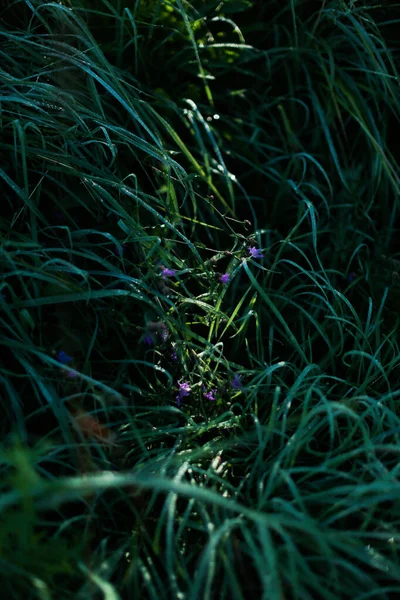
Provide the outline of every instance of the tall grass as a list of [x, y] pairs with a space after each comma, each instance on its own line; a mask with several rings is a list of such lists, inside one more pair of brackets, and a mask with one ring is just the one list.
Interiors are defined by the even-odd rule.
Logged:
[[0, 335], [1, 482], [0, 571], [4, 598], [61, 599], [205, 598], [289, 600], [395, 599], [400, 591], [399, 536], [400, 517], [399, 450], [398, 238], [399, 230], [398, 116], [400, 109], [397, 30], [400, 4], [336, 0], [322, 2], [137, 0], [133, 2], [98, 0], [16, 0], [0, 10], [0, 176], [2, 181]]

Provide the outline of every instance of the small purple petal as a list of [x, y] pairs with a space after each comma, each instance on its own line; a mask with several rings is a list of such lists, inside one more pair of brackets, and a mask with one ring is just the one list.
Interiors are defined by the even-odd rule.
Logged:
[[165, 278], [173, 276], [176, 274], [176, 270], [167, 268], [168, 267], [164, 267], [161, 272], [161, 275], [163, 279], [167, 279]]
[[64, 365], [69, 364], [73, 362], [73, 358], [63, 351], [59, 351], [56, 356], [57, 360]]
[[150, 346], [154, 344], [153, 339], [151, 335], [149, 334], [148, 334], [144, 337], [143, 341], [146, 345]]
[[220, 280], [224, 285], [228, 284], [230, 279], [230, 277], [229, 273], [224, 273], [226, 274], [221, 275]]
[[251, 257], [252, 258], [263, 258], [264, 255], [260, 249], [253, 246], [254, 247], [249, 247], [248, 250]]
[[217, 389], [216, 391], [215, 389], [208, 392], [203, 394], [203, 395], [207, 400], [214, 401], [216, 400], [216, 396]]
[[67, 376], [71, 379], [73, 379], [77, 377], [78, 377], [79, 373], [78, 372], [74, 370], [71, 370], [67, 372]]
[[115, 248], [115, 253], [118, 257], [122, 258], [123, 256], [124, 250], [125, 248], [122, 244], [121, 247], [120, 247], [116, 245]]
[[355, 280], [356, 276], [357, 275], [353, 272], [352, 272], [350, 273], [349, 273], [348, 277], [348, 281], [351, 282]]
[[175, 350], [173, 350], [171, 354], [171, 359], [173, 362], [177, 362], [178, 360], [178, 356]]

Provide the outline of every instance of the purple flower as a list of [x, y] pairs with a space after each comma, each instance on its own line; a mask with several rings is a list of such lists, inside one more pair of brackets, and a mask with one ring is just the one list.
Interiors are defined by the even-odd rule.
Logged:
[[179, 390], [178, 394], [176, 397], [177, 402], [179, 408], [181, 405], [181, 401], [184, 397], [188, 396], [191, 391], [190, 383], [188, 382], [181, 382], [183, 383], [178, 382]]
[[153, 345], [154, 342], [152, 336], [150, 334], [146, 334], [143, 340], [144, 343], [149, 346]]
[[251, 258], [263, 258], [264, 255], [260, 249], [253, 246], [254, 247], [249, 247], [248, 250]]
[[73, 362], [73, 358], [63, 351], [59, 351], [56, 356], [57, 360], [64, 365], [69, 364]]
[[163, 279], [173, 276], [176, 274], [176, 270], [167, 268], [168, 267], [164, 267], [161, 272], [161, 275]]
[[231, 382], [231, 385], [234, 390], [238, 390], [242, 389], [243, 385], [242, 387], [241, 378], [242, 376], [238, 374], [235, 374], [235, 375]]
[[69, 371], [68, 371], [67, 375], [70, 379], [74, 379], [74, 378], [78, 377], [79, 373], [75, 370], [71, 370]]
[[174, 348], [171, 354], [171, 359], [173, 362], [177, 362], [178, 360], [178, 356], [175, 349]]
[[229, 283], [230, 277], [229, 273], [224, 273], [226, 274], [221, 275], [219, 279], [225, 285]]
[[216, 400], [216, 396], [217, 390], [215, 389], [210, 391], [206, 393], [203, 393], [203, 395], [207, 400], [214, 401]]

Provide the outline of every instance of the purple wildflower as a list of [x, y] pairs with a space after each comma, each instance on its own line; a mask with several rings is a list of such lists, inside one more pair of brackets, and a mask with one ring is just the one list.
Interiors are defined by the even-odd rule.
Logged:
[[216, 400], [216, 396], [217, 390], [215, 389], [210, 391], [206, 393], [203, 393], [203, 395], [207, 400], [214, 401]]
[[254, 247], [249, 247], [248, 250], [251, 258], [263, 258], [264, 255], [260, 249], [253, 246]]
[[191, 391], [190, 383], [188, 382], [181, 382], [183, 383], [178, 382], [179, 390], [178, 394], [176, 397], [177, 402], [179, 408], [181, 405], [181, 401], [184, 397], [188, 396]]
[[68, 378], [73, 379], [77, 377], [78, 377], [79, 373], [75, 370], [71, 370], [67, 372], [67, 374]]
[[174, 276], [176, 274], [176, 270], [167, 268], [168, 267], [164, 267], [161, 272], [161, 275], [163, 279]]
[[174, 348], [171, 354], [171, 359], [173, 362], [177, 362], [178, 361], [178, 357], [177, 353], [175, 349]]
[[242, 387], [241, 378], [242, 376], [238, 374], [235, 374], [235, 375], [231, 382], [231, 385], [234, 390], [238, 390], [242, 389], [243, 385]]
[[149, 346], [153, 345], [154, 342], [152, 336], [150, 334], [146, 334], [143, 340], [144, 343]]
[[59, 351], [56, 356], [57, 360], [64, 365], [69, 364], [73, 362], [73, 358], [63, 351]]
[[229, 273], [226, 273], [220, 276], [220, 281], [225, 285], [229, 283], [230, 277]]

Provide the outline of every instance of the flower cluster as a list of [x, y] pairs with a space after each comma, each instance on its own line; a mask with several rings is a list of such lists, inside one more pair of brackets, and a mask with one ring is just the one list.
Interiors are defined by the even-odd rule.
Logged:
[[[183, 398], [189, 396], [192, 390], [189, 382], [185, 381], [179, 381], [178, 384], [178, 394], [176, 397], [178, 407], [180, 407]], [[212, 402], [216, 401], [218, 392], [216, 388], [214, 388], [208, 391], [205, 385], [203, 383], [202, 387], [203, 393], [203, 397], [208, 400]], [[231, 381], [231, 386], [235, 391], [243, 390], [243, 385], [241, 380], [242, 376], [236, 373]]]

